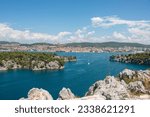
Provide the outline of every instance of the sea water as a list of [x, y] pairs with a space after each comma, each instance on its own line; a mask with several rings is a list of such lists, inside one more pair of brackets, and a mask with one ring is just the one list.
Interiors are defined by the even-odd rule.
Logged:
[[21, 70], [19, 70], [0, 71], [0, 99], [3, 100], [12, 100], [10, 99], [16, 100], [22, 97], [27, 97], [27, 95], [28, 91], [32, 88], [42, 88], [48, 90], [55, 100], [56, 99], [57, 99], [59, 92], [63, 87], [70, 88], [73, 93], [77, 96], [84, 96], [85, 94], [93, 83], [99, 80], [103, 80], [106, 76], [110, 75], [117, 76], [122, 70], [126, 68], [134, 70], [143, 70], [149, 68], [149, 66], [130, 64], [121, 63], [115, 62], [110, 62], [109, 60], [109, 56], [119, 53], [76, 53], [70, 52], [72, 53], [59, 52], [61, 53], [57, 53], [58, 55], [71, 56], [76, 56], [78, 61], [74, 62], [69, 62], [65, 64], [65, 68], [62, 70], [56, 70], [52, 71], [48, 70], [44, 71]]

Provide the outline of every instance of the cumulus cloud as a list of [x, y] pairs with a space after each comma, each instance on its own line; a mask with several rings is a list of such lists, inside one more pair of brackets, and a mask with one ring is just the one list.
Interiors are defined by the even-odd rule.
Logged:
[[118, 32], [114, 32], [113, 35], [114, 38], [119, 39], [121, 39], [124, 40], [128, 38], [122, 34]]
[[67, 36], [71, 34], [71, 32], [61, 32], [56, 35], [45, 34], [43, 33], [38, 33], [32, 32], [28, 30], [20, 31], [22, 30], [17, 30], [12, 28], [6, 24], [0, 24], [0, 40], [5, 40], [9, 41], [9, 40], [13, 41], [22, 42], [28, 43], [37, 42], [50, 42], [54, 43], [61, 39], [62, 39]]
[[94, 17], [92, 18], [91, 19], [92, 25], [96, 27], [111, 27], [117, 25], [129, 25], [127, 26], [132, 27], [137, 26], [142, 28], [142, 27], [146, 28], [144, 27], [150, 27], [150, 21], [140, 20], [142, 21], [134, 21], [121, 19], [117, 17]]
[[67, 41], [70, 42], [91, 42], [95, 41], [95, 36], [94, 38], [95, 31], [94, 30], [90, 31], [89, 31], [87, 27], [82, 27], [84, 28], [78, 29], [73, 33], [72, 34], [70, 37], [70, 39], [69, 37]]
[[133, 34], [140, 36], [142, 36], [146, 38], [150, 38], [150, 30], [137, 28], [129, 28], [128, 31]]
[[143, 43], [147, 44], [147, 41], [150, 45], [150, 20], [126, 20], [113, 16], [111, 17], [95, 17], [91, 18], [91, 22], [93, 27], [106, 28], [109, 30], [109, 28], [110, 28], [114, 26], [120, 26], [120, 27], [124, 25], [126, 25], [127, 26], [126, 33], [128, 33], [127, 35], [123, 35], [122, 32], [116, 32], [115, 29], [112, 35], [112, 38], [114, 38], [114, 40], [119, 41], [118, 39], [120, 39], [120, 41], [125, 41], [136, 42]]
[[96, 26], [100, 26], [100, 25], [103, 21], [103, 19], [99, 17], [93, 17], [92, 19], [91, 17], [92, 25], [98, 27]]
[[88, 32], [87, 35], [91, 35], [95, 34], [95, 31], [90, 31], [92, 32]]
[[[127, 20], [116, 17], [115, 16], [111, 17], [110, 16], [108, 17], [95, 17], [91, 18], [91, 21], [92, 25], [81, 28], [78, 29], [73, 32], [68, 32], [64, 31], [57, 33], [59, 34], [52, 35], [50, 34], [33, 32], [29, 30], [18, 30], [11, 27], [9, 25], [0, 23], [0, 41], [13, 41], [23, 43], [31, 43], [40, 42], [55, 43], [59, 43], [78, 42], [102, 42], [109, 41], [128, 42], [135, 42], [147, 44], [150, 44], [150, 20]], [[104, 31], [105, 29], [105, 33], [103, 33]], [[118, 27], [113, 27], [116, 26]], [[98, 32], [101, 31], [103, 32]]]

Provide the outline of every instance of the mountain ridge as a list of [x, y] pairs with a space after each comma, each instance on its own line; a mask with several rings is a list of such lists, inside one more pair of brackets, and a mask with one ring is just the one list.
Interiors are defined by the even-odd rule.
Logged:
[[150, 48], [150, 45], [141, 44], [139, 43], [135, 43], [121, 42], [109, 42], [95, 43], [88, 42], [84, 42], [82, 43], [69, 43], [65, 45], [68, 46], [80, 47], [78, 46], [83, 47], [126, 47], [124, 46], [129, 47], [143, 47]]
[[25, 45], [24, 46], [41, 45], [47, 45], [54, 46], [52, 45], [58, 46], [73, 47], [115, 47], [113, 48], [118, 47], [137, 47], [150, 48], [150, 45], [143, 44], [139, 43], [135, 43], [121, 42], [112, 42], [114, 41], [110, 42], [103, 42], [99, 43], [101, 42], [96, 43], [94, 42], [95, 43], [89, 42], [75, 42], [71, 43], [59, 44], [46, 43], [42, 42], [38, 43], [26, 44], [22, 44], [18, 42], [12, 42], [4, 41], [0, 41], [0, 43], [1, 45], [6, 44], [20, 44], [21, 46]]

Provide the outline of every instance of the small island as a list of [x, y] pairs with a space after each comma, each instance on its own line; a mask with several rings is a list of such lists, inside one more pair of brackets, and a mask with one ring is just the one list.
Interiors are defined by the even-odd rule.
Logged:
[[19, 69], [23, 69], [40, 70], [56, 70], [63, 69], [64, 67], [64, 63], [67, 62], [72, 61], [76, 61], [76, 57], [70, 56], [69, 57], [59, 56], [55, 54], [51, 53], [41, 53], [35, 52], [37, 53], [29, 52], [0, 52], [0, 71], [5, 70]]
[[144, 65], [150, 65], [150, 52], [147, 52], [143, 53], [138, 53], [134, 54], [122, 55], [118, 55], [114, 56], [116, 55], [110, 56], [110, 61], [119, 62], [126, 63], [130, 63]]

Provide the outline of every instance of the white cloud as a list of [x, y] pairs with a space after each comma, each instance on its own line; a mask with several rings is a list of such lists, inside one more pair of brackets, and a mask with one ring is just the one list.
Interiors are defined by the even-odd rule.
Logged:
[[[109, 28], [110, 28], [117, 25], [121, 27], [121, 26], [126, 25], [127, 29], [126, 27], [126, 30], [124, 26], [124, 30], [126, 31], [126, 35], [123, 35], [122, 32], [116, 32], [115, 29], [112, 35], [112, 38], [114, 38], [114, 40], [119, 41], [124, 41], [128, 42], [128, 41], [132, 42], [136, 42], [148, 44], [149, 43], [150, 45], [150, 20], [127, 20], [121, 19], [117, 17], [113, 17], [115, 16], [111, 17], [95, 17], [91, 18], [91, 22], [93, 27], [106, 28], [109, 30]], [[107, 37], [106, 39], [108, 39]]]
[[60, 39], [64, 37], [72, 34], [71, 32], [61, 32], [57, 34], [59, 35], [55, 36], [59, 39], [60, 37]]
[[[46, 42], [49, 43], [59, 43], [78, 42], [100, 42], [111, 41], [130, 42], [135, 42], [147, 44], [150, 44], [150, 20], [126, 20], [116, 17], [112, 16], [114, 17], [95, 17], [91, 18], [91, 21], [92, 25], [81, 28], [78, 29], [73, 32], [69, 32], [63, 31], [55, 35], [49, 35], [51, 34], [33, 32], [29, 30], [18, 30], [11, 27], [9, 25], [0, 23], [0, 41], [14, 41], [24, 43]], [[115, 26], [119, 26], [119, 28], [117, 27], [112, 27]], [[98, 31], [102, 31], [103, 32], [98, 32]], [[105, 29], [105, 33], [104, 31]]]
[[111, 27], [117, 25], [128, 25], [130, 27], [138, 26], [139, 27], [144, 27], [144, 28], [146, 27], [150, 27], [150, 21], [141, 20], [139, 21], [125, 20], [121, 19], [117, 17], [95, 17], [91, 18], [92, 25], [95, 27]]
[[91, 18], [91, 19], [93, 27], [94, 26], [99, 26], [103, 21], [103, 19], [99, 17], [95, 17]]
[[133, 34], [135, 35], [142, 36], [146, 38], [150, 38], [150, 30], [137, 28], [129, 28], [128, 31]]
[[91, 35], [95, 34], [95, 31], [90, 31], [92, 32], [88, 32], [87, 35]]
[[95, 40], [94, 33], [95, 35], [95, 31], [94, 30], [90, 31], [89, 30], [87, 27], [83, 27], [83, 28], [77, 30], [73, 33], [72, 34], [70, 37], [70, 39], [69, 37], [67, 41], [70, 42], [93, 42]]
[[114, 32], [113, 35], [114, 38], [119, 39], [121, 39], [124, 40], [128, 38], [122, 34], [118, 32]]
[[128, 30], [131, 35], [131, 37], [130, 37], [133, 41], [146, 44], [150, 44], [150, 30], [146, 29], [142, 29], [137, 27], [138, 28], [129, 28]]
[[23, 43], [41, 42], [45, 42], [54, 43], [61, 39], [62, 39], [71, 34], [71, 32], [61, 32], [56, 35], [51, 35], [42, 33], [38, 33], [32, 32], [28, 30], [20, 31], [22, 30], [16, 30], [12, 28], [5, 24], [0, 24], [0, 40], [15, 41]]

